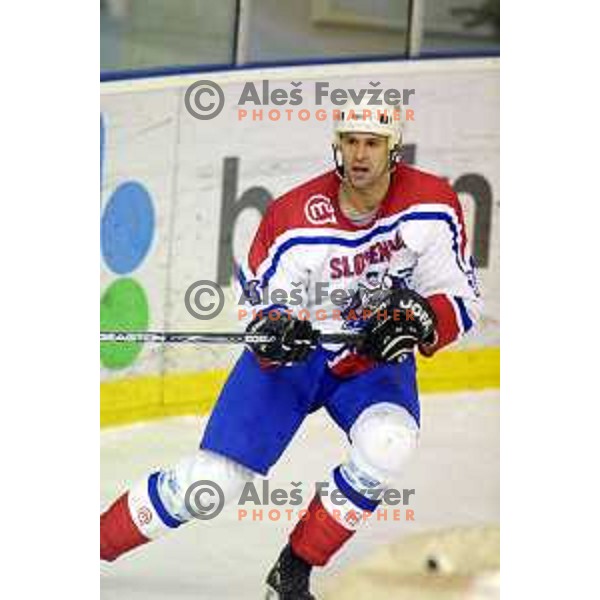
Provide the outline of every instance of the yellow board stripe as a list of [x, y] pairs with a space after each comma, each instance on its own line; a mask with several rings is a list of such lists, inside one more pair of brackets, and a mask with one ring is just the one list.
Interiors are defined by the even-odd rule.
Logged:
[[[170, 416], [207, 414], [212, 408], [229, 371], [222, 369], [201, 372], [158, 375], [130, 378], [101, 383], [101, 427], [127, 424]], [[498, 388], [500, 383], [500, 348], [480, 348], [482, 349], [443, 352], [431, 359], [418, 359], [418, 373], [419, 389], [421, 393], [445, 392]]]

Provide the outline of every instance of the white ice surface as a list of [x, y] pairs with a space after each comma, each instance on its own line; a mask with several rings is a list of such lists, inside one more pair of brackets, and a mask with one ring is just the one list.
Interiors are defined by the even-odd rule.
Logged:
[[[360, 531], [331, 565], [313, 576], [315, 592], [319, 591], [319, 580], [348, 566], [350, 562], [368, 554], [375, 545], [417, 532], [438, 528], [499, 522], [499, 395], [497, 391], [429, 396], [422, 397], [422, 431], [420, 448], [406, 472], [400, 488], [414, 488], [416, 492], [409, 502], [415, 513], [415, 521], [371, 521]], [[192, 523], [181, 527], [170, 535], [128, 554], [109, 566], [108, 573], [101, 576], [101, 597], [105, 600], [256, 600], [263, 597], [263, 580], [285, 541], [294, 522], [238, 521], [236, 507], [228, 507], [213, 521]], [[205, 419], [183, 417], [146, 424], [107, 430], [101, 434], [101, 505], [102, 509], [129, 485], [157, 467], [166, 466], [196, 449]], [[329, 470], [344, 458], [347, 447], [345, 436], [328, 418], [323, 410], [307, 419], [283, 457], [273, 470], [270, 485], [290, 490], [290, 481], [304, 481], [303, 498], [308, 501], [313, 480], [326, 480]]]

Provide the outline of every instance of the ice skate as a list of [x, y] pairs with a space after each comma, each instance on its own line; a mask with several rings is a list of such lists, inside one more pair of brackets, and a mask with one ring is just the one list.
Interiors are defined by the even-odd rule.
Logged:
[[317, 600], [310, 592], [309, 587], [310, 575], [312, 566], [293, 554], [288, 544], [281, 553], [276, 563], [268, 575], [266, 583], [267, 587], [266, 600]]

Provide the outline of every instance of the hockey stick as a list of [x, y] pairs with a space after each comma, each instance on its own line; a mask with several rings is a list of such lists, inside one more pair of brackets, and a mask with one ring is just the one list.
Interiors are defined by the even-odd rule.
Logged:
[[[268, 343], [277, 340], [276, 336], [245, 333], [246, 332], [206, 332], [202, 333], [192, 332], [149, 332], [101, 331], [100, 336], [100, 342], [136, 342], [159, 343], [223, 344]], [[361, 333], [343, 332], [345, 333], [318, 333], [318, 341], [324, 343], [356, 343], [364, 338]]]

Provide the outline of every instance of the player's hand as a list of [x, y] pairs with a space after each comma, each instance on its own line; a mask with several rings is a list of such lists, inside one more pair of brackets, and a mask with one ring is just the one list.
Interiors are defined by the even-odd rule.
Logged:
[[254, 319], [247, 327], [247, 332], [259, 335], [274, 335], [274, 340], [267, 343], [248, 343], [249, 347], [256, 355], [263, 366], [271, 366], [288, 365], [306, 360], [311, 352], [317, 347], [318, 333], [313, 328], [310, 321], [302, 320], [281, 311], [279, 319], [272, 319], [273, 310], [265, 315]]
[[436, 316], [426, 299], [422, 297], [414, 291], [405, 289], [391, 289], [383, 298], [364, 327], [365, 338], [357, 350], [378, 362], [395, 363], [402, 362], [407, 356], [413, 353], [415, 346], [422, 344], [432, 344], [435, 339]]

